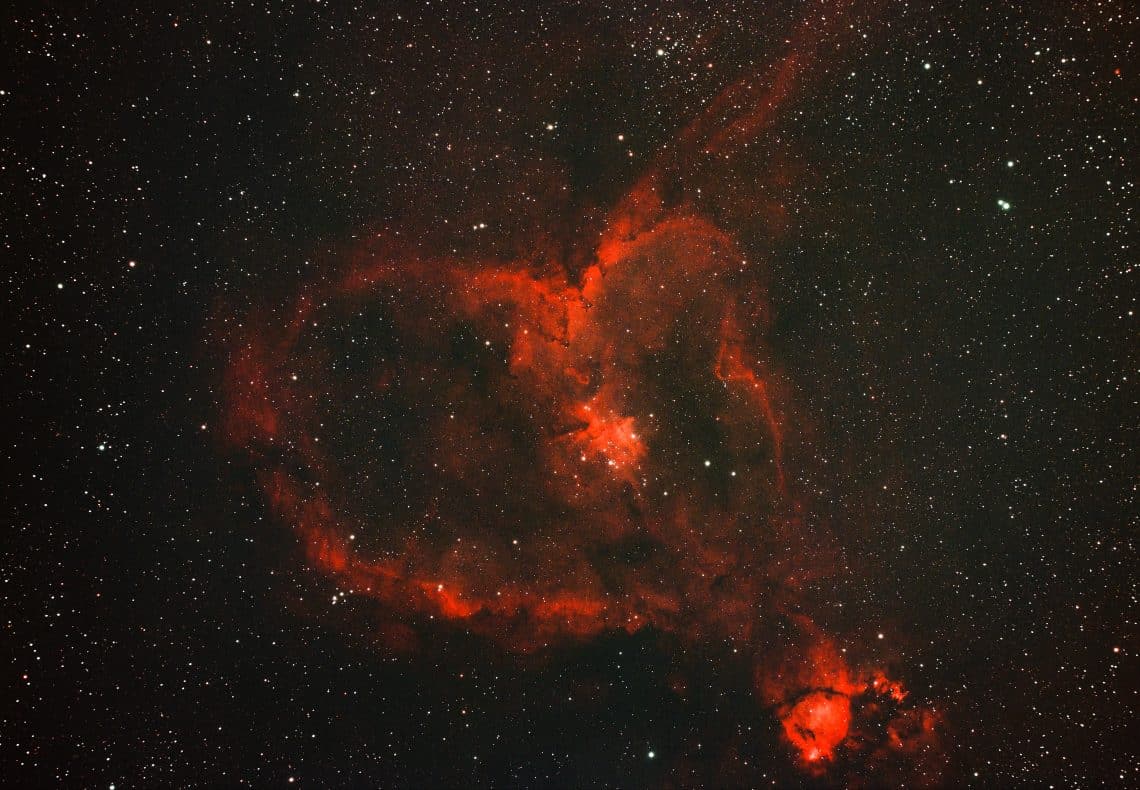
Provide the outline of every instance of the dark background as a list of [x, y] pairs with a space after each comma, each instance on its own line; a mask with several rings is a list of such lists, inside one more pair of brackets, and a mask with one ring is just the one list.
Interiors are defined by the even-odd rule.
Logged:
[[[245, 462], [217, 437], [225, 332], [255, 306], [280, 304], [362, 233], [407, 233], [457, 250], [498, 245], [459, 233], [525, 188], [541, 194], [549, 167], [571, 184], [561, 203], [506, 210], [505, 225], [545, 224], [567, 246], [636, 179], [645, 160], [733, 79], [780, 57], [784, 40], [810, 7], [792, 3], [741, 5], [474, 4], [203, 4], [165, 9], [73, 3], [5, 10], [0, 88], [0, 239], [5, 271], [7, 462], [0, 589], [4, 627], [0, 775], [9, 786], [305, 785], [310, 786], [643, 786], [707, 784], [710, 773], [747, 785], [804, 781], [779, 756], [774, 720], [731, 689], [748, 688], [713, 652], [682, 657], [657, 633], [608, 637], [526, 666], [458, 633], [437, 634], [431, 652], [391, 654], [359, 635], [367, 613], [325, 605], [333, 585], [305, 567], [288, 530], [272, 521]], [[770, 250], [773, 352], [794, 382], [804, 421], [800, 486], [837, 525], [860, 573], [835, 595], [903, 633], [907, 685], [945, 710], [952, 784], [1140, 785], [1137, 755], [1135, 268], [1136, 11], [1124, 3], [1021, 5], [858, 5], [835, 11], [859, 32], [795, 93], [766, 151], [788, 172], [788, 232], [766, 242]], [[679, 660], [691, 685], [684, 701], [669, 690]]]

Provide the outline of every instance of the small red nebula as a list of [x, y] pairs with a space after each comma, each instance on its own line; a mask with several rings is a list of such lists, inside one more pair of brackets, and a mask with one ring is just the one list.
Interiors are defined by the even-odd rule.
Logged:
[[587, 403], [579, 404], [573, 413], [585, 422], [585, 426], [574, 434], [574, 440], [587, 458], [600, 458], [610, 465], [621, 468], [631, 467], [638, 463], [646, 452], [644, 441], [637, 432], [634, 418], [611, 414], [596, 397]]
[[834, 759], [836, 750], [847, 737], [852, 720], [851, 701], [847, 696], [834, 691], [822, 690], [808, 693], [781, 716], [784, 734], [803, 760], [809, 763]]
[[901, 682], [887, 677], [885, 673], [881, 671], [876, 671], [873, 676], [871, 683], [872, 690], [877, 694], [889, 697], [895, 701], [900, 703], [906, 700], [908, 693], [903, 686]]

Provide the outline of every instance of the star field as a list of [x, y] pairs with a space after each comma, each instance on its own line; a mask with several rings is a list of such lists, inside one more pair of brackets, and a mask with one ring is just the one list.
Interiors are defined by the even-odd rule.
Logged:
[[6, 10], [0, 93], [0, 179], [7, 330], [6, 539], [0, 546], [4, 697], [0, 713], [0, 774], [15, 787], [1080, 787], [1140, 785], [1135, 726], [1137, 695], [1135, 212], [1137, 12], [1126, 3], [986, 5], [782, 1], [774, 3], [233, 3], [124, 9], [31, 4]]

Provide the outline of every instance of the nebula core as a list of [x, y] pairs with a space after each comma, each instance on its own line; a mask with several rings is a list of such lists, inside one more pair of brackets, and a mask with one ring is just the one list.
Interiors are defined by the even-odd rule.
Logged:
[[[227, 440], [255, 460], [261, 485], [280, 522], [299, 533], [309, 561], [351, 594], [377, 601], [377, 629], [405, 647], [415, 643], [416, 622], [448, 621], [508, 651], [530, 653], [612, 632], [654, 629], [687, 644], [727, 640], [753, 665], [755, 703], [770, 711], [789, 755], [809, 775], [825, 775], [835, 765], [920, 764], [926, 782], [941, 751], [936, 703], [916, 700], [884, 668], [853, 664], [820, 625], [800, 589], [805, 581], [840, 574], [829, 526], [814, 522], [794, 486], [783, 448], [795, 410], [778, 362], [765, 344], [770, 317], [765, 260], [746, 253], [730, 229], [711, 218], [698, 196], [718, 190], [716, 166], [766, 132], [829, 32], [807, 24], [773, 73], [735, 83], [668, 143], [568, 260], [535, 232], [529, 256], [514, 261], [427, 255], [380, 233], [348, 254], [334, 283], [300, 288], [288, 316], [252, 315], [233, 349], [227, 375]], [[782, 232], [779, 210], [756, 212], [766, 234]]]

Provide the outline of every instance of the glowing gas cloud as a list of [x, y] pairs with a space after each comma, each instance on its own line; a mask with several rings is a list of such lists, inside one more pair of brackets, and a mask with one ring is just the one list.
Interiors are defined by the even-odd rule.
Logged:
[[[570, 263], [546, 248], [517, 261], [427, 255], [384, 238], [356, 249], [333, 276], [300, 287], [288, 315], [266, 311], [249, 316], [232, 345], [225, 378], [227, 442], [249, 456], [277, 519], [297, 532], [310, 563], [411, 630], [424, 620], [454, 622], [507, 651], [530, 652], [613, 632], [655, 628], [685, 642], [731, 639], [754, 666], [756, 702], [770, 712], [790, 755], [807, 773], [824, 773], [840, 760], [859, 760], [868, 765], [921, 759], [938, 750], [939, 716], [881, 668], [849, 664], [837, 635], [825, 634], [800, 591], [803, 580], [836, 575], [825, 527], [809, 522], [785, 455], [786, 436], [795, 432], [787, 385], [766, 343], [769, 315], [762, 250], [744, 249], [730, 228], [711, 219], [697, 195], [717, 190], [716, 166], [772, 125], [831, 30], [805, 24], [773, 76], [751, 75], [730, 87], [677, 136], [609, 212], [601, 232]], [[781, 231], [779, 212], [759, 213], [771, 233]]]

